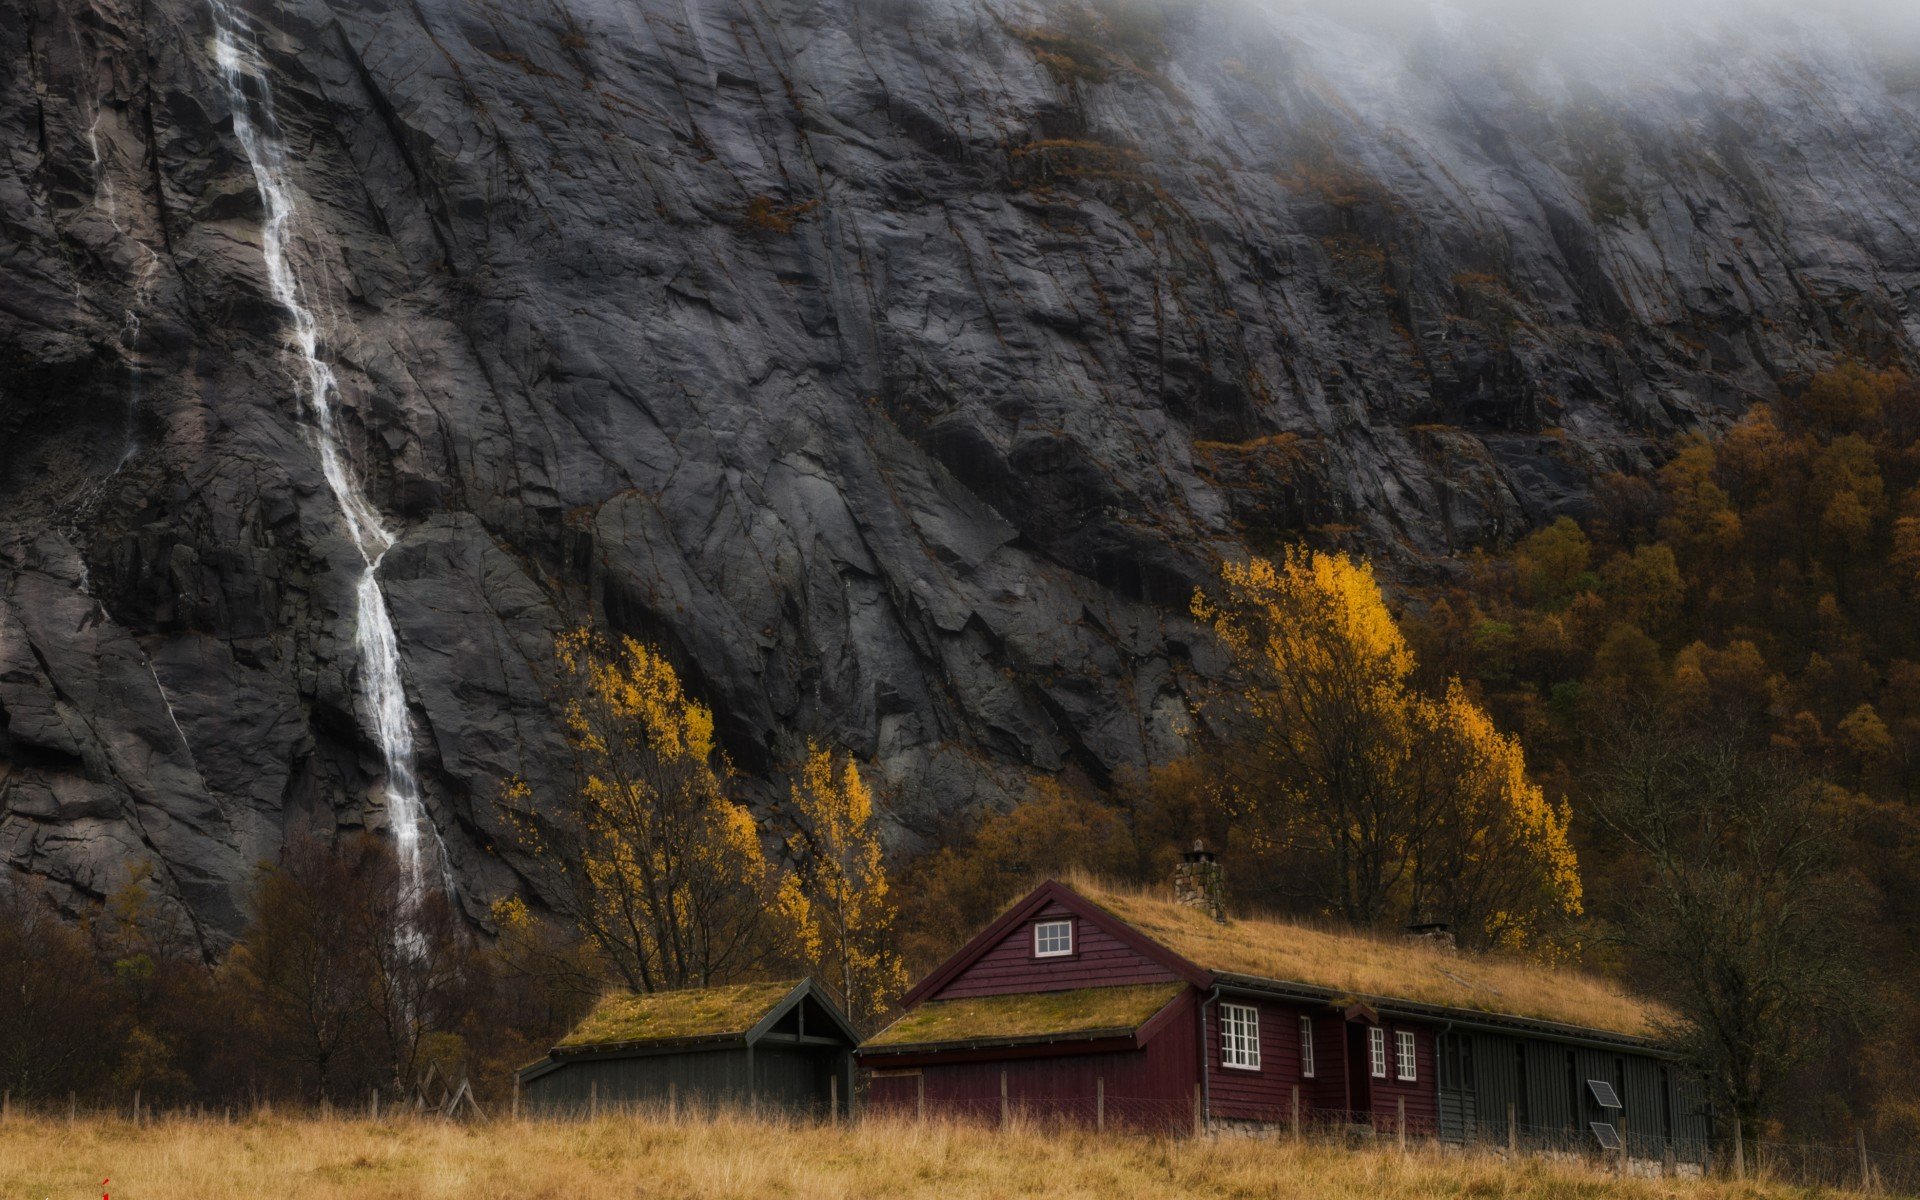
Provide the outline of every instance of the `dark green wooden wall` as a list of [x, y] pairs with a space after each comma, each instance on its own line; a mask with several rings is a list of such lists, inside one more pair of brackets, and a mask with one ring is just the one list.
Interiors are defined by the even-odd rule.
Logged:
[[[1446, 1139], [1506, 1142], [1510, 1105], [1524, 1141], [1545, 1142], [1563, 1139], [1571, 1146], [1596, 1148], [1588, 1123], [1605, 1120], [1622, 1129], [1633, 1157], [1664, 1158], [1670, 1146], [1678, 1161], [1701, 1161], [1712, 1129], [1699, 1079], [1681, 1067], [1649, 1055], [1571, 1046], [1546, 1039], [1479, 1032], [1452, 1031], [1444, 1035], [1439, 1053], [1441, 1135]], [[1601, 1109], [1586, 1081], [1598, 1079], [1611, 1083], [1625, 1109]]]
[[[624, 1104], [665, 1105], [670, 1097], [684, 1110], [758, 1106], [825, 1118], [830, 1098], [837, 1093], [841, 1114], [846, 1112], [850, 1057], [845, 1049], [809, 1046], [788, 1046], [763, 1042], [756, 1046], [629, 1056], [576, 1056], [523, 1085], [522, 1103], [529, 1111], [565, 1114], [585, 1114], [596, 1095], [603, 1110]], [[837, 1088], [829, 1081], [837, 1072], [840, 1076]]]

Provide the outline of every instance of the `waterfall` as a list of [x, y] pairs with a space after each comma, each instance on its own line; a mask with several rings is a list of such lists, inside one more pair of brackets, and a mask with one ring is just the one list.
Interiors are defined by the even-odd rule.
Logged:
[[363, 564], [356, 591], [360, 683], [386, 772], [386, 809], [401, 872], [402, 925], [409, 927], [428, 886], [429, 855], [438, 862], [443, 888], [452, 891], [444, 847], [427, 817], [417, 776], [395, 632], [378, 578], [378, 565], [395, 540], [351, 472], [339, 424], [337, 379], [321, 354], [318, 322], [292, 258], [290, 245], [297, 215], [290, 160], [275, 117], [263, 59], [244, 18], [224, 0], [208, 0], [214, 21], [216, 58], [233, 113], [234, 131], [249, 161], [266, 216], [262, 247], [271, 292], [287, 313], [304, 372], [303, 402], [322, 472]]

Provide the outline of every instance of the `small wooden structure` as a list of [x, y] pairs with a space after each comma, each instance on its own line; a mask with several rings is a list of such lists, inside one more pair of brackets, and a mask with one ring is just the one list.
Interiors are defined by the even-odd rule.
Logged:
[[547, 1057], [517, 1072], [522, 1109], [531, 1113], [588, 1116], [626, 1106], [645, 1105], [678, 1111], [709, 1111], [719, 1108], [768, 1109], [832, 1120], [848, 1115], [853, 1080], [851, 1051], [859, 1039], [848, 1020], [811, 979], [643, 994], [609, 994]]

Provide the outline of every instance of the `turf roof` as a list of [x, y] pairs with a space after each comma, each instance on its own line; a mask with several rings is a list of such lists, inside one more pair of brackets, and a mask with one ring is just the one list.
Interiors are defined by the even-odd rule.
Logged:
[[560, 1050], [675, 1039], [740, 1035], [752, 1029], [774, 1006], [798, 986], [797, 981], [746, 984], [648, 994], [610, 993], [557, 1045]]
[[1221, 923], [1164, 895], [1123, 888], [1085, 877], [1067, 879], [1067, 886], [1162, 945], [1206, 970], [1331, 989], [1378, 1001], [1399, 1000], [1571, 1025], [1639, 1037], [1653, 1036], [1671, 1017], [1666, 1010], [1596, 976], [1505, 956], [1455, 952], [1394, 938], [1251, 915]]
[[1165, 984], [1114, 986], [1041, 993], [1024, 993], [930, 1001], [912, 1009], [864, 1044], [867, 1049], [980, 1041], [1001, 1041], [1105, 1033], [1131, 1033], [1177, 997], [1186, 985], [1178, 982]]

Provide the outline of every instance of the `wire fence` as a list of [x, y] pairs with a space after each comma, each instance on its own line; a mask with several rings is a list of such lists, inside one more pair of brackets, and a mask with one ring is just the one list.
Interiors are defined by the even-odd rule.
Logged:
[[[992, 1127], [1073, 1127], [1184, 1136], [1200, 1132], [1215, 1136], [1287, 1138], [1357, 1150], [1387, 1149], [1576, 1161], [1627, 1176], [1740, 1178], [1808, 1189], [1920, 1197], [1920, 1155], [1868, 1146], [1863, 1138], [1850, 1145], [1763, 1140], [1735, 1147], [1733, 1137], [1689, 1138], [1624, 1130], [1616, 1146], [1603, 1145], [1591, 1129], [1511, 1123], [1446, 1127], [1431, 1115], [1394, 1110], [1363, 1112], [1290, 1105], [1266, 1109], [1174, 1099], [1112, 1095], [931, 1097], [898, 1093], [870, 1098], [863, 1111], [892, 1118], [955, 1121]], [[1212, 1116], [1200, 1118], [1201, 1107], [1211, 1107]]]
[[1447, 1127], [1430, 1115], [1396, 1109], [1368, 1112], [1286, 1105], [1263, 1109], [1221, 1101], [1108, 1094], [1045, 1097], [1001, 1095], [935, 1097], [900, 1091], [858, 1096], [851, 1115], [838, 1105], [833, 1113], [711, 1103], [687, 1099], [603, 1100], [536, 1110], [500, 1102], [489, 1106], [380, 1101], [294, 1105], [257, 1100], [234, 1105], [183, 1104], [154, 1107], [133, 1093], [124, 1104], [100, 1105], [73, 1100], [27, 1104], [11, 1097], [0, 1100], [0, 1121], [18, 1118], [159, 1125], [189, 1122], [234, 1123], [278, 1117], [392, 1121], [461, 1119], [485, 1122], [625, 1119], [655, 1123], [699, 1122], [723, 1115], [790, 1124], [815, 1124], [873, 1116], [1008, 1128], [1072, 1127], [1121, 1134], [1286, 1138], [1356, 1150], [1399, 1150], [1577, 1161], [1625, 1175], [1651, 1177], [1709, 1176], [1766, 1182], [1795, 1188], [1920, 1198], [1920, 1153], [1871, 1145], [1861, 1136], [1851, 1144], [1761, 1140], [1739, 1144], [1735, 1137], [1678, 1138], [1627, 1130], [1616, 1149], [1601, 1146], [1591, 1130], [1511, 1123]]

